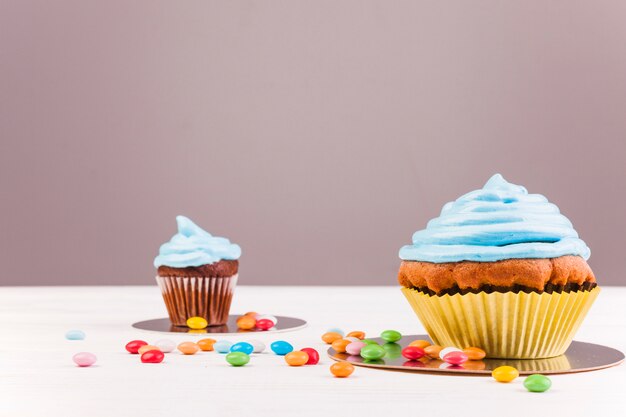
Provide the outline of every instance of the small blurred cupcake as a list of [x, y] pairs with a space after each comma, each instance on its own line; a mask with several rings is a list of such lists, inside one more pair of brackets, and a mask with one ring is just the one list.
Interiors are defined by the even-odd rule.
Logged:
[[213, 236], [199, 227], [186, 217], [176, 216], [178, 231], [169, 241], [160, 247], [159, 254], [153, 262], [158, 271], [156, 279], [161, 291], [172, 325], [185, 326], [188, 318], [197, 316], [206, 318], [210, 326], [223, 325], [227, 322], [231, 303], [238, 276], [238, 260], [241, 254], [241, 248], [227, 239]]
[[539, 194], [529, 194], [524, 187], [507, 182], [501, 175], [496, 174], [481, 189], [470, 192], [445, 205], [439, 217], [430, 221], [426, 228], [413, 234], [413, 243], [400, 249], [401, 264], [398, 278], [404, 294], [435, 343], [443, 346], [482, 347], [490, 358], [517, 358], [526, 359], [555, 357], [564, 353], [599, 291], [594, 275], [586, 261], [590, 254], [589, 248], [578, 236], [570, 221], [560, 213], [558, 207]]

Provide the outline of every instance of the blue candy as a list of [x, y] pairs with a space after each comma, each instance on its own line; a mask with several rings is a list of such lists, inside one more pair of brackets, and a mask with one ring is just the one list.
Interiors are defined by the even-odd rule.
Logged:
[[232, 342], [225, 340], [220, 340], [216, 342], [215, 342], [213, 346], [213, 347], [216, 352], [225, 354], [230, 352], [230, 349], [233, 344]]
[[241, 352], [245, 353], [249, 355], [254, 351], [254, 347], [252, 344], [245, 342], [239, 342], [237, 343], [236, 343], [230, 347], [230, 352]]
[[69, 330], [65, 335], [66, 339], [71, 340], [81, 340], [85, 339], [86, 336], [84, 332], [80, 330]]
[[271, 344], [271, 349], [275, 354], [280, 355], [286, 355], [286, 354], [291, 352], [294, 350], [293, 346], [289, 343], [285, 341], [276, 341]]

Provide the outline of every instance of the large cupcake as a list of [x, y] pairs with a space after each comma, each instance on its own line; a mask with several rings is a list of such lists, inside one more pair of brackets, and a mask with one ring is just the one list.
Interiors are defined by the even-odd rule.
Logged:
[[434, 342], [440, 345], [461, 347], [478, 346], [486, 350], [490, 358], [544, 358], [557, 356], [564, 353], [599, 291], [594, 275], [586, 261], [590, 254], [589, 248], [578, 236], [570, 221], [542, 195], [528, 193], [524, 187], [509, 183], [497, 173], [479, 190], [473, 191], [444, 206], [439, 217], [430, 221], [425, 229], [413, 234], [413, 244], [401, 248], [399, 256], [402, 260], [398, 279], [403, 292]]
[[184, 216], [177, 216], [178, 233], [173, 236], [170, 241], [160, 247], [159, 254], [153, 262], [158, 271], [156, 279], [161, 290], [171, 322], [177, 326], [185, 326], [188, 318], [197, 316], [206, 318], [210, 326], [218, 326], [227, 323], [231, 303], [238, 276], [238, 260], [241, 254], [241, 248], [225, 238], [212, 236]]

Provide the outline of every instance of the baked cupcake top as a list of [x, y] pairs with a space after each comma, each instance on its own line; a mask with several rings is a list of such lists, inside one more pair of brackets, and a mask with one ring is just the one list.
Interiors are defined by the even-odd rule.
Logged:
[[468, 261], [481, 262], [493, 262], [508, 259], [520, 259], [555, 258], [567, 255], [575, 255], [587, 260], [591, 253], [585, 242], [581, 240], [569, 220], [561, 214], [558, 207], [539, 194], [531, 194], [522, 186], [509, 183], [498, 173], [490, 178], [482, 189], [472, 191], [445, 205], [442, 210], [440, 216], [428, 222], [426, 229], [415, 232], [412, 245], [403, 246], [398, 254], [402, 260], [442, 263]]
[[174, 268], [183, 268], [196, 267], [213, 264], [222, 260], [233, 261], [238, 259], [241, 255], [241, 248], [236, 244], [231, 243], [227, 238], [213, 236], [198, 226], [185, 216], [177, 216], [176, 218], [178, 229], [178, 233], [160, 247], [159, 254], [154, 261], [154, 265], [157, 269], [163, 266]]

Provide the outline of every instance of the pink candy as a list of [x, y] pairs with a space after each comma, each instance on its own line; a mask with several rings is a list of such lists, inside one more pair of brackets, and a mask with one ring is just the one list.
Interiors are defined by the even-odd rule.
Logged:
[[443, 357], [443, 361], [451, 365], [460, 365], [468, 361], [468, 357], [464, 352], [460, 351], [454, 351], [449, 353], [448, 353], [444, 356]]
[[82, 352], [78, 353], [73, 356], [73, 360], [78, 366], [83, 367], [88, 367], [92, 365], [96, 362], [97, 358], [94, 354], [87, 352]]
[[366, 344], [363, 342], [359, 341], [355, 341], [348, 344], [345, 348], [346, 352], [351, 355], [359, 355], [361, 350]]

